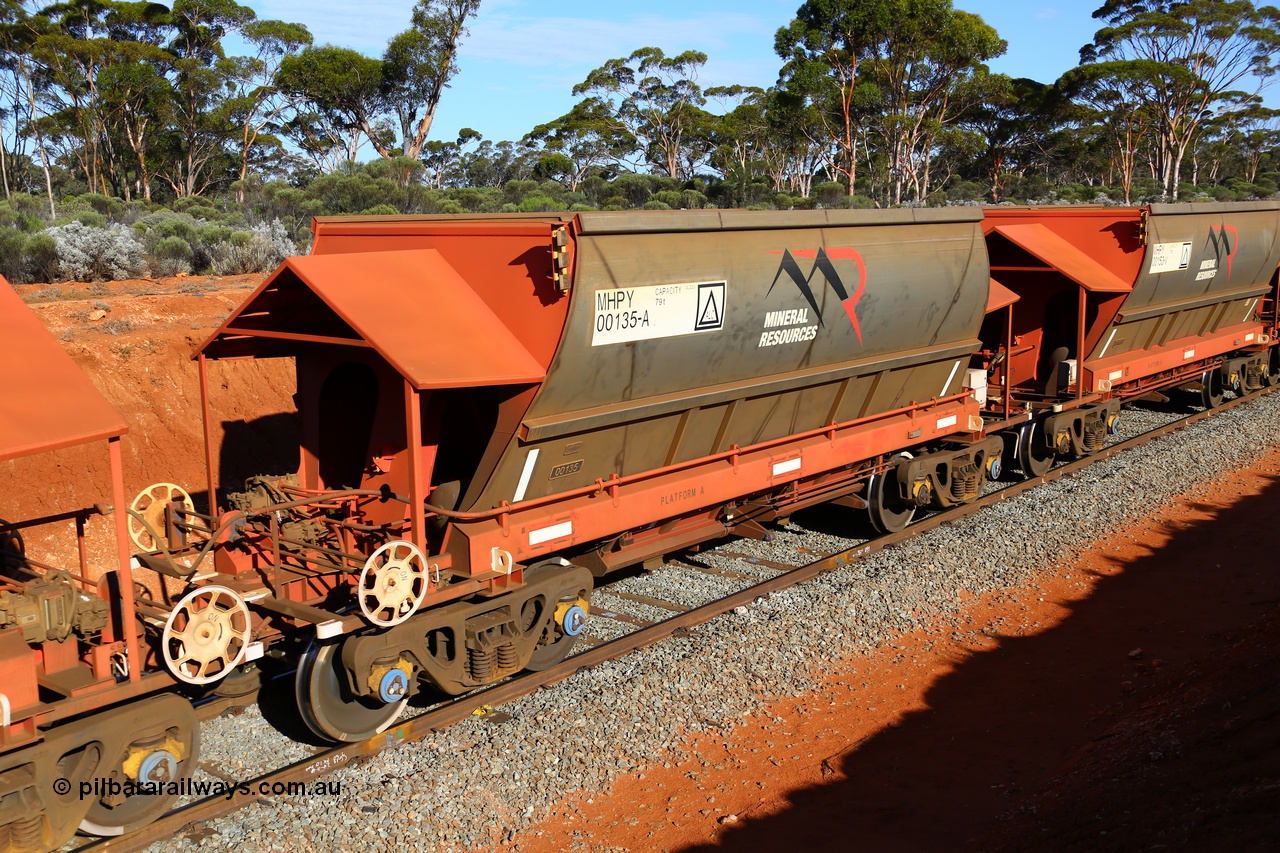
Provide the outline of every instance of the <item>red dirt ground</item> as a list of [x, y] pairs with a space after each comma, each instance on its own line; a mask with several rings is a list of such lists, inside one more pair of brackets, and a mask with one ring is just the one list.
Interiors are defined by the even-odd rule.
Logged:
[[[174, 482], [188, 489], [201, 507], [207, 488], [203, 458], [198, 373], [190, 354], [265, 276], [251, 275], [224, 278], [188, 277], [89, 284], [19, 285], [16, 289], [123, 417], [131, 430], [123, 445], [126, 494], [130, 499], [144, 487], [158, 481]], [[291, 361], [213, 363], [209, 368], [216, 449], [227, 431], [235, 436], [219, 463], [223, 484], [238, 484], [246, 475], [297, 468], [296, 435], [292, 420], [295, 383]], [[0, 518], [19, 520], [111, 501], [106, 442], [0, 463]], [[74, 527], [70, 524], [40, 528], [26, 535], [29, 553], [67, 566], [74, 562]], [[107, 565], [112, 555], [109, 526], [100, 516], [89, 523], [90, 563]]]
[[876, 651], [835, 661], [821, 689], [800, 697], [779, 697], [736, 729], [693, 738], [662, 764], [623, 777], [607, 796], [569, 798], [541, 823], [510, 841], [525, 853], [620, 850], [1127, 850], [1174, 846], [1221, 850], [1277, 849], [1280, 839], [1280, 692], [1275, 673], [1280, 650], [1280, 572], [1269, 532], [1280, 508], [1280, 452], [1159, 510], [1147, 521], [1109, 537], [1029, 586], [970, 601], [957, 621], [901, 637]]

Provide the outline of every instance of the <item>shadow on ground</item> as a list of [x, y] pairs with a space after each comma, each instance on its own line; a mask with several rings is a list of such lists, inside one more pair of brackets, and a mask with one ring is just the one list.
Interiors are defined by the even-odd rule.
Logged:
[[[690, 849], [842, 851], [854, 850], [1043, 849], [1135, 849], [1188, 845], [1205, 849], [1261, 849], [1280, 837], [1280, 691], [1275, 682], [1274, 616], [1280, 596], [1280, 568], [1273, 531], [1280, 514], [1280, 478], [1272, 478], [1262, 494], [1243, 498], [1225, 509], [1199, 508], [1214, 513], [1212, 520], [1192, 526], [1173, 525], [1166, 545], [1146, 548], [1117, 574], [1099, 577], [1092, 595], [1072, 605], [1070, 615], [1055, 627], [1033, 636], [998, 637], [995, 648], [969, 656], [928, 689], [927, 707], [829, 760], [835, 781], [794, 792], [787, 810], [773, 816], [744, 819], [724, 832], [717, 843]], [[1150, 720], [1152, 703], [1166, 702], [1196, 678], [1205, 679], [1210, 696], [1196, 707], [1209, 716], [1218, 705], [1247, 701], [1271, 703], [1255, 713], [1258, 736], [1235, 739], [1177, 729], [1183, 708], [1171, 706], [1166, 719]], [[1256, 684], [1242, 684], [1215, 674], [1222, 656], [1239, 643], [1240, 626], [1266, 624], [1273, 635], [1251, 646], [1271, 658], [1253, 670]], [[1154, 726], [1179, 743], [1138, 753], [1133, 761], [1094, 761], [1102, 778], [1070, 781], [1072, 769], [1089, 763], [1099, 750], [1124, 750], [1110, 739], [1140, 735]], [[1202, 776], [1222, 794], [1199, 806]], [[1076, 824], [1068, 827], [1045, 825], [1046, 811]], [[1243, 784], [1256, 796], [1236, 796]], [[1207, 816], [1206, 807], [1227, 811]]]

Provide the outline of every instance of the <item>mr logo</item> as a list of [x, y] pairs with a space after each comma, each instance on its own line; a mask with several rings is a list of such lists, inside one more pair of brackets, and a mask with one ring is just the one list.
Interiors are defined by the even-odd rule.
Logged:
[[[829, 250], [822, 248], [791, 251], [782, 249], [782, 259], [769, 292], [785, 274], [798, 289], [823, 325], [822, 313], [812, 286], [813, 279], [820, 271], [826, 283], [839, 298], [861, 345], [863, 341], [855, 308], [865, 289], [866, 271], [864, 261], [856, 250], [846, 247], [836, 247]], [[857, 270], [858, 282], [855, 292], [850, 295], [836, 267], [835, 261], [852, 261]], [[813, 259], [813, 265], [807, 276], [802, 271], [797, 258]], [[780, 254], [776, 250], [770, 254]]]
[[1208, 247], [1213, 253], [1220, 268], [1225, 257], [1227, 276], [1227, 282], [1230, 280], [1232, 261], [1238, 247], [1238, 233], [1236, 227], [1228, 224], [1215, 227], [1211, 225], [1209, 229]]

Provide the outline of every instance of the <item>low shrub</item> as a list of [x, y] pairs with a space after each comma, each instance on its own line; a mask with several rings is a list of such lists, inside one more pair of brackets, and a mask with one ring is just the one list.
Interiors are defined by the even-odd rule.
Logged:
[[212, 272], [217, 275], [232, 275], [265, 272], [275, 268], [286, 258], [298, 253], [296, 246], [279, 220], [275, 220], [270, 224], [255, 225], [250, 231], [233, 231], [227, 240], [208, 247]]
[[111, 224], [104, 228], [91, 228], [79, 222], [71, 222], [63, 226], [49, 228], [44, 232], [52, 237], [56, 245], [58, 275], [65, 280], [90, 281], [105, 279], [119, 280], [140, 275], [145, 270], [145, 259], [143, 247], [129, 228], [118, 224]]
[[25, 245], [23, 249], [27, 280], [31, 282], [49, 282], [56, 279], [58, 268], [58, 253], [56, 240], [48, 233], [40, 232], [27, 237]]
[[0, 274], [12, 284], [22, 283], [25, 279], [23, 277], [23, 250], [28, 237], [23, 232], [11, 227], [0, 227]]
[[547, 212], [560, 210], [562, 205], [554, 199], [550, 197], [542, 195], [529, 195], [522, 200], [516, 208], [521, 212]]
[[157, 242], [151, 251], [149, 259], [152, 273], [159, 276], [172, 276], [191, 272], [191, 262], [193, 251], [189, 243], [182, 237], [174, 235], [163, 238]]
[[30, 292], [23, 294], [22, 298], [24, 302], [31, 303], [54, 301], [62, 298], [63, 293], [61, 289], [55, 286], [48, 286], [34, 292]]

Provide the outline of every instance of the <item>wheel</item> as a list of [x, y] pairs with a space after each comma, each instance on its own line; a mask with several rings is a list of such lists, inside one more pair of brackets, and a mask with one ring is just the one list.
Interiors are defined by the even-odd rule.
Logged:
[[1202, 405], [1207, 409], [1215, 408], [1223, 403], [1224, 391], [1221, 373], [1217, 368], [1205, 372], [1201, 378], [1202, 389], [1201, 394]]
[[234, 668], [228, 676], [219, 681], [211, 694], [218, 697], [235, 699], [250, 695], [261, 688], [262, 680], [262, 673], [256, 663], [250, 662]]
[[[589, 605], [590, 589], [580, 589], [573, 593], [562, 595], [554, 604], [554, 609], [534, 652], [525, 668], [530, 671], [539, 672], [550, 668], [567, 658], [584, 626]], [[544, 616], [532, 599], [527, 605], [523, 614], [525, 631], [531, 630]], [[535, 567], [528, 572], [532, 574], [539, 571], [541, 567]]]
[[23, 581], [24, 570], [27, 566], [25, 555], [25, 546], [23, 538], [18, 530], [9, 526], [4, 520], [0, 518], [0, 576]]
[[366, 740], [387, 729], [399, 716], [408, 701], [408, 693], [398, 702], [384, 703], [372, 699], [351, 695], [341, 661], [341, 643], [322, 643], [313, 639], [300, 658], [295, 681], [295, 691], [300, 714], [307, 727], [318, 736], [330, 741], [354, 743]]
[[183, 597], [169, 614], [162, 635], [161, 652], [175, 678], [190, 684], [207, 684], [220, 680], [241, 663], [250, 640], [251, 618], [244, 600], [235, 591], [222, 586], [210, 585], [196, 588]]
[[94, 800], [79, 826], [79, 832], [97, 836], [118, 836], [140, 829], [166, 813], [177, 798], [176, 790], [191, 774], [199, 760], [199, 727], [194, 710], [185, 701], [167, 729], [134, 740], [112, 764], [104, 766], [98, 775], [122, 783], [144, 783], [162, 786], [168, 790], [152, 794], [133, 793], [127, 797], [122, 793], [104, 796]]
[[395, 626], [410, 618], [425, 598], [429, 585], [425, 557], [417, 546], [405, 540], [392, 540], [378, 548], [367, 560], [359, 576], [357, 587], [357, 599], [362, 614], [373, 624], [383, 627]]
[[1027, 478], [1041, 477], [1051, 468], [1056, 460], [1056, 455], [1053, 450], [1045, 446], [1043, 439], [1043, 425], [1036, 421], [1032, 421], [1019, 429], [1016, 445], [1016, 459], [1019, 468]]
[[1280, 346], [1275, 346], [1269, 350], [1263, 382], [1267, 386], [1274, 386], [1280, 383]]
[[[159, 551], [166, 544], [155, 538], [165, 536], [165, 508], [176, 499], [181, 499], [183, 509], [188, 512], [194, 512], [194, 506], [190, 495], [180, 486], [170, 483], [156, 483], [142, 490], [133, 500], [130, 505], [131, 512], [127, 516], [130, 538], [139, 549], [149, 552]], [[145, 524], [137, 516], [145, 520]]]
[[892, 463], [913, 458], [907, 453], [902, 453], [895, 456], [890, 460], [891, 466], [887, 471], [872, 476], [868, 483], [867, 499], [869, 520], [874, 529], [881, 533], [895, 533], [905, 529], [913, 519], [916, 511], [916, 504], [905, 501], [899, 496], [894, 477], [896, 467]]

